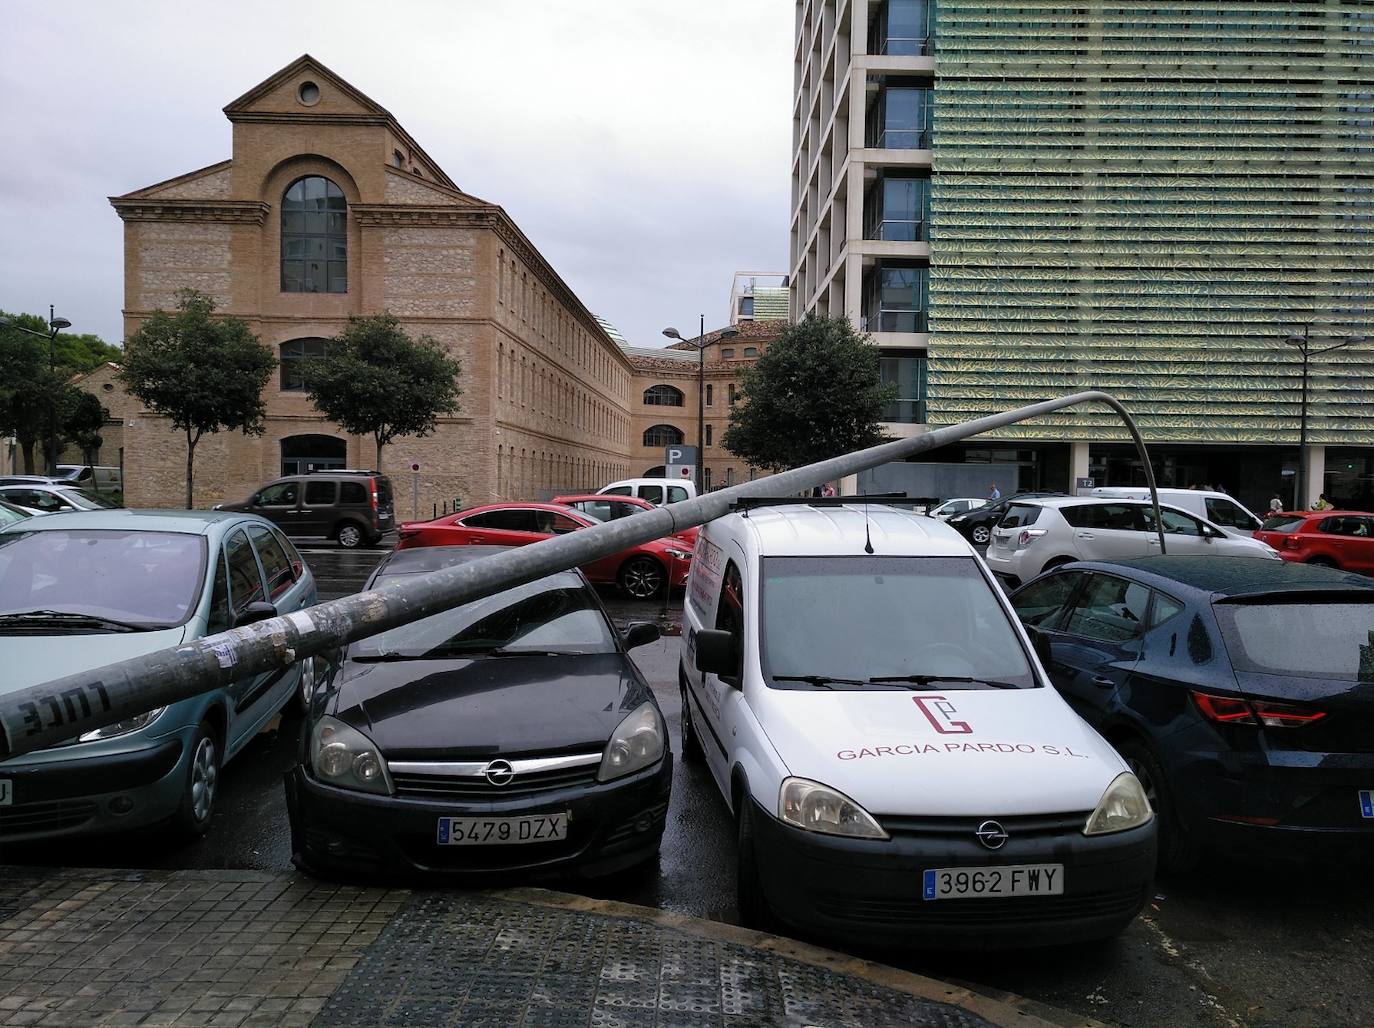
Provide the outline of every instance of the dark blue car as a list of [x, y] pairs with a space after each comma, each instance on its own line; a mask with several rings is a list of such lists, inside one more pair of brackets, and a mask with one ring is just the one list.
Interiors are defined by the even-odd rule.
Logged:
[[1257, 849], [1267, 854], [1325, 851], [1374, 854], [1374, 580], [1329, 569], [1247, 558], [1157, 556], [1119, 562], [1079, 562], [1056, 569], [1014, 592], [1011, 603], [1030, 630], [1055, 685], [1087, 722], [1114, 744], [1141, 781], [1159, 817], [1159, 852], [1163, 866], [1184, 870], [1207, 848]]

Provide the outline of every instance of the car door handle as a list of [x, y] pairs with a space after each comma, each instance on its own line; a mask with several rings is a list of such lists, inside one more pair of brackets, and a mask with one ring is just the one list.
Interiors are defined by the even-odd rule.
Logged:
[[303, 514], [312, 514], [314, 513], [313, 509], [302, 509], [297, 512]]
[[1160, 544], [1159, 540], [1157, 536], [1148, 536], [1147, 539], [1147, 545], [1158, 547]]
[[1100, 688], [1107, 689], [1115, 687], [1115, 682], [1111, 679], [1100, 675], [1091, 677], [1092, 684]]
[[1076, 538], [1090, 540], [1095, 539], [1095, 535], [1090, 532], [1080, 532], [1076, 534]]
[[469, 544], [480, 544], [485, 541], [483, 535], [471, 535], [469, 538]]

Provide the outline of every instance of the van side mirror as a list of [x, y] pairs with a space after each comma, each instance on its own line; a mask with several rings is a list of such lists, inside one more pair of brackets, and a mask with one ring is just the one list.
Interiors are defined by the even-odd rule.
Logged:
[[635, 622], [628, 625], [627, 630], [624, 635], [624, 645], [628, 650], [656, 641], [660, 638], [661, 633], [658, 625], [650, 622]]
[[1027, 631], [1031, 639], [1033, 651], [1044, 668], [1048, 671], [1052, 660], [1052, 645], [1050, 637], [1044, 632], [1033, 626], [1027, 626]]
[[702, 629], [695, 634], [695, 663], [698, 670], [707, 673], [715, 674], [728, 684], [738, 688], [739, 648], [735, 634], [729, 631]]

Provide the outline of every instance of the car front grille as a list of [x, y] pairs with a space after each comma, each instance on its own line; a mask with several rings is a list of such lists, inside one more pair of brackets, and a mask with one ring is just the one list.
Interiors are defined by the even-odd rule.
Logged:
[[59, 800], [47, 802], [38, 802], [0, 808], [0, 836], [30, 832], [59, 830], [77, 827], [94, 817], [97, 807], [92, 800]]
[[560, 757], [517, 759], [509, 761], [514, 774], [503, 784], [495, 784], [484, 772], [488, 762], [431, 763], [425, 762], [392, 762], [391, 775], [397, 796], [420, 799], [490, 801], [538, 794], [595, 783], [601, 760], [601, 753]]
[[1019, 840], [1063, 836], [1081, 832], [1086, 824], [1091, 811], [1041, 815], [936, 817], [884, 815], [878, 817], [879, 824], [893, 837], [939, 840], [953, 839], [973, 840], [977, 829], [984, 821], [992, 820], [1000, 824], [1012, 840]]

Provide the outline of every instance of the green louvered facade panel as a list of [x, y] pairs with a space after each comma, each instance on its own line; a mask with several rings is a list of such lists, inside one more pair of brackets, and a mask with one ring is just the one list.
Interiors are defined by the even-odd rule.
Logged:
[[[1317, 346], [1353, 335], [1374, 335], [1374, 0], [1253, 0], [1060, 3], [1047, 0], [940, 0], [937, 26], [929, 382], [930, 422], [943, 425], [1084, 388], [1104, 388], [1121, 397], [1156, 441], [1297, 442], [1300, 375], [1295, 352], [1282, 338], [1307, 323]], [[1309, 432], [1314, 443], [1374, 444], [1374, 345], [1373, 341], [1314, 360]], [[1000, 437], [1050, 440], [1124, 438], [1109, 415], [1084, 410], [999, 432]]]

